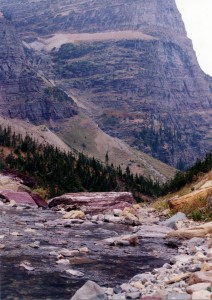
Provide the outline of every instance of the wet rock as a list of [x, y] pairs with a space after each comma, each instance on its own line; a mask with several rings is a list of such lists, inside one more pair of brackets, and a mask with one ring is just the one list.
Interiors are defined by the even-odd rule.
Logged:
[[179, 221], [187, 219], [186, 215], [183, 213], [179, 212], [170, 218], [160, 223], [161, 225], [169, 227], [173, 229], [176, 229], [176, 223]]
[[108, 300], [108, 298], [104, 291], [104, 289], [99, 286], [99, 285], [92, 281], [87, 281], [75, 294], [71, 299], [72, 300], [83, 300], [81, 299], [92, 300], [96, 299], [103, 300]]
[[21, 267], [28, 271], [34, 271], [35, 269], [35, 268], [31, 266], [31, 263], [27, 261], [24, 261], [20, 264], [20, 268]]
[[108, 192], [104, 193], [73, 193], [67, 194], [51, 199], [49, 203], [49, 208], [57, 206], [61, 204], [70, 205], [78, 205], [85, 213], [92, 214], [96, 214], [110, 211], [117, 208], [120, 209], [131, 206], [136, 203], [131, 193], [125, 192]]
[[71, 211], [66, 213], [63, 217], [65, 219], [85, 219], [85, 214], [84, 212], [77, 210], [79, 211]]
[[77, 277], [83, 277], [84, 275], [85, 274], [81, 272], [76, 270], [69, 269], [65, 271], [67, 274]]

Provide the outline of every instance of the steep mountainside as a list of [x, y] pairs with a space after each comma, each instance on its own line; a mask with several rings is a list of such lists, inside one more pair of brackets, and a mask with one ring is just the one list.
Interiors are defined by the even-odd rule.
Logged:
[[40, 124], [45, 121], [62, 119], [66, 117], [70, 117], [77, 114], [77, 108], [73, 100], [69, 97], [61, 90], [57, 88], [43, 76], [38, 74], [32, 67], [27, 59], [24, 47], [16, 32], [11, 24], [3, 18], [0, 19], [0, 38], [1, 42], [0, 47], [0, 114], [12, 118], [24, 119], [36, 124]]
[[46, 1], [13, 0], [9, 1], [1, 0], [0, 5], [4, 15], [15, 23], [24, 40], [42, 56], [40, 67], [45, 64], [45, 70], [48, 77], [54, 80], [92, 117], [103, 130], [113, 136], [121, 138], [134, 147], [175, 166], [184, 167], [194, 162], [196, 158], [204, 155], [211, 147], [211, 133], [210, 128], [212, 121], [211, 116], [212, 96], [210, 84], [211, 79], [206, 77], [199, 67], [191, 42], [187, 37], [183, 22], [177, 8], [174, 0], [153, 0], [149, 1], [143, 0], [106, 0], [102, 1], [92, 0], [70, 1], [66, 0]]
[[[123, 142], [117, 139], [113, 138], [102, 132], [100, 128], [88, 118], [82, 115], [78, 116], [78, 108], [76, 103], [62, 90], [57, 87], [51, 79], [49, 81], [37, 64], [41, 57], [33, 53], [26, 44], [22, 42], [10, 21], [0, 18], [0, 33], [1, 39], [0, 54], [0, 124], [4, 127], [11, 127], [12, 131], [24, 136], [27, 134], [41, 143], [48, 143], [66, 151], [75, 150], [83, 152], [104, 162], [106, 153], [109, 157], [109, 162], [117, 166], [120, 165], [124, 171], [128, 165], [131, 168], [132, 172], [142, 174], [146, 177], [150, 177], [154, 180], [164, 181], [173, 176], [176, 170], [146, 155], [131, 148]], [[60, 135], [67, 144], [64, 143], [56, 134]]]

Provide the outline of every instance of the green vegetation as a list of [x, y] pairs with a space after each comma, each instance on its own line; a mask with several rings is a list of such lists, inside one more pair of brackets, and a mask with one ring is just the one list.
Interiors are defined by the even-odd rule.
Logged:
[[142, 194], [148, 195], [154, 197], [160, 193], [160, 188], [159, 184], [152, 181], [141, 176], [131, 174], [129, 166], [124, 173], [120, 167], [116, 168], [112, 165], [102, 165], [98, 160], [89, 158], [80, 153], [76, 156], [70, 153], [65, 153], [54, 147], [49, 145], [39, 145], [28, 136], [24, 138], [11, 132], [10, 128], [4, 129], [0, 127], [0, 147], [1, 151], [0, 158], [0, 163], [1, 169], [8, 168], [12, 170], [17, 170], [25, 175], [29, 175], [35, 178], [37, 185], [35, 188], [42, 191], [42, 195], [46, 190], [46, 196], [51, 197], [69, 192], [76, 192], [87, 191], [91, 192], [116, 191], [131, 191], [137, 200], [142, 201]]
[[205, 159], [201, 161], [201, 160], [198, 159], [194, 166], [189, 169], [185, 172], [184, 173], [180, 172], [178, 172], [174, 178], [166, 183], [163, 187], [163, 191], [162, 192], [164, 195], [168, 193], [172, 193], [178, 191], [187, 184], [191, 183], [199, 173], [206, 173], [212, 170], [212, 153], [208, 153], [205, 158]]

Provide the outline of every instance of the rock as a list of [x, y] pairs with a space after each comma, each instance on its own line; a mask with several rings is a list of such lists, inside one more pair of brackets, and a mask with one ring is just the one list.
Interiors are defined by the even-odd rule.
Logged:
[[0, 197], [5, 197], [6, 200], [12, 202], [10, 201], [14, 201], [17, 205], [26, 204], [32, 206], [37, 206], [35, 202], [31, 196], [26, 192], [15, 192], [7, 190], [4, 190], [0, 192]]
[[169, 294], [168, 295], [167, 300], [191, 300], [191, 296], [189, 294], [183, 293], [179, 293], [173, 292]]
[[107, 192], [105, 193], [73, 193], [67, 194], [51, 199], [48, 204], [50, 208], [57, 206], [61, 204], [68, 205], [77, 205], [87, 214], [96, 214], [110, 211], [114, 209], [122, 209], [131, 206], [136, 203], [131, 193], [125, 192]]
[[36, 241], [28, 245], [31, 247], [32, 248], [38, 249], [40, 246], [40, 242], [38, 241]]
[[208, 282], [212, 283], [212, 271], [203, 272], [199, 271], [200, 272], [196, 272], [191, 275], [189, 279], [189, 285], [192, 285], [197, 283]]
[[139, 242], [137, 235], [122, 235], [124, 236], [115, 237], [102, 240], [101, 243], [104, 243], [113, 246], [119, 245], [120, 246], [126, 246], [130, 245], [134, 246], [138, 244]]
[[172, 232], [173, 231], [172, 229], [165, 226], [159, 225], [142, 225], [144, 226], [139, 226], [137, 231], [136, 233], [139, 237], [150, 238], [164, 238], [168, 235], [167, 234]]
[[121, 217], [118, 217], [110, 215], [105, 215], [104, 221], [106, 222], [115, 223], [121, 223], [122, 219]]
[[192, 300], [211, 300], [212, 298], [212, 293], [208, 291], [204, 290], [199, 290], [201, 291], [195, 291], [192, 295]]
[[202, 282], [204, 283], [199, 283], [192, 285], [188, 286], [186, 289], [187, 293], [191, 294], [197, 291], [207, 290], [207, 289], [212, 287], [211, 283], [207, 282], [209, 283]]
[[65, 257], [73, 257], [79, 255], [79, 251], [78, 250], [74, 250], [62, 249], [63, 250], [59, 251], [59, 254]]
[[120, 209], [113, 209], [113, 215], [116, 217], [120, 217], [122, 214], [122, 210]]
[[140, 292], [130, 292], [132, 293], [128, 293], [127, 292], [126, 297], [127, 300], [138, 299], [140, 298], [141, 294]]
[[201, 268], [201, 271], [205, 272], [208, 271], [212, 271], [212, 263], [210, 263], [204, 262]]
[[193, 191], [195, 192], [190, 193], [176, 199], [170, 200], [169, 199], [169, 204], [170, 208], [176, 210], [174, 211], [179, 211], [185, 206], [188, 204], [189, 205], [195, 204], [196, 200], [201, 198], [204, 199], [206, 199], [212, 195], [212, 187], [209, 187], [203, 190]]
[[60, 260], [56, 261], [57, 264], [68, 265], [70, 264], [70, 261], [67, 259], [58, 259]]
[[5, 249], [5, 245], [4, 244], [0, 244], [0, 250], [1, 250]]
[[156, 296], [145, 296], [140, 299], [141, 300], [164, 300], [160, 297], [156, 297], [158, 296], [154, 297]]
[[196, 237], [204, 237], [208, 234], [212, 234], [212, 222], [208, 222], [208, 223], [203, 224], [199, 226], [193, 227], [186, 229], [182, 229], [178, 230], [168, 233], [167, 237], [175, 237], [185, 239], [190, 239]]
[[31, 266], [31, 263], [27, 261], [24, 261], [20, 264], [20, 268], [21, 267], [28, 271], [34, 271], [35, 269], [35, 268]]
[[93, 300], [97, 299], [102, 300], [108, 300], [108, 298], [103, 289], [99, 285], [92, 281], [87, 281], [75, 294], [71, 299], [72, 300], [85, 300], [83, 299], [89, 300]]
[[78, 249], [80, 253], [87, 253], [85, 254], [89, 253], [89, 249], [87, 247], [83, 247]]
[[190, 275], [192, 273], [181, 273], [183, 274], [179, 274], [174, 276], [167, 281], [166, 280], [166, 284], [170, 284], [178, 282], [182, 280], [183, 280], [187, 279]]
[[47, 202], [39, 195], [36, 193], [30, 193], [30, 195], [34, 201], [37, 205], [38, 207], [47, 208], [48, 206]]
[[176, 229], [176, 222], [187, 219], [186, 215], [183, 213], [179, 212], [170, 218], [160, 223], [161, 225], [169, 227], [173, 229]]
[[71, 211], [66, 213], [63, 217], [65, 219], [85, 219], [85, 214], [84, 212], [77, 210], [79, 211]]
[[76, 270], [75, 270], [70, 269], [66, 270], [66, 273], [73, 276], [79, 277], [83, 277], [84, 275], [85, 274], [81, 272]]
[[131, 282], [131, 285], [136, 288], [140, 290], [144, 289], [144, 285], [139, 281], [135, 282]]

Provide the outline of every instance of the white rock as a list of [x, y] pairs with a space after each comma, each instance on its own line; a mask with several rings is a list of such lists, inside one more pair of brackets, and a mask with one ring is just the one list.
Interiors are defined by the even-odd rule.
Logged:
[[84, 275], [85, 274], [81, 272], [76, 270], [75, 270], [70, 269], [66, 270], [66, 273], [73, 276], [79, 277], [83, 277]]
[[206, 290], [199, 290], [201, 291], [197, 291], [192, 294], [192, 300], [211, 300], [212, 293]]

